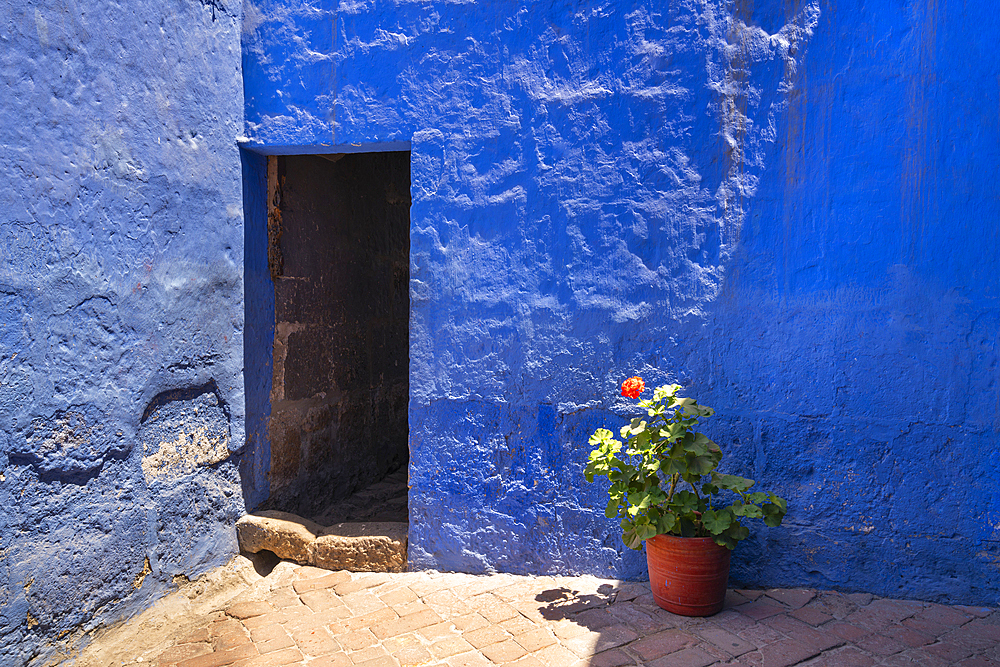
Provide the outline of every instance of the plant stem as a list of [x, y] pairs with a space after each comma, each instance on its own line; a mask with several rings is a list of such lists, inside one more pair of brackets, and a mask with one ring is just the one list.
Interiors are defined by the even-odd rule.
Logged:
[[679, 477], [679, 473], [674, 473], [671, 477], [670, 489], [669, 490], [667, 502], [671, 502], [675, 491], [675, 487]]

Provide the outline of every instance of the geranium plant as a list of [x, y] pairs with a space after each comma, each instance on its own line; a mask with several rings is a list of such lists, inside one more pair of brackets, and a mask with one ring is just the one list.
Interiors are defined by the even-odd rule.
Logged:
[[[785, 500], [773, 494], [749, 491], [755, 482], [743, 477], [717, 472], [723, 453], [715, 442], [694, 430], [700, 419], [714, 415], [714, 410], [690, 398], [678, 396], [680, 385], [657, 386], [651, 399], [638, 401], [638, 406], [646, 411], [648, 419], [634, 418], [619, 431], [624, 442], [613, 438], [611, 430], [600, 428], [588, 440], [593, 448], [584, 472], [589, 483], [604, 475], [611, 480], [610, 497], [605, 513], [608, 518], [620, 517], [624, 544], [633, 549], [640, 549], [642, 541], [660, 534], [669, 534], [686, 537], [712, 537], [717, 544], [731, 549], [750, 533], [741, 520], [748, 518], [762, 519], [767, 526], [779, 526], [788, 508]], [[635, 399], [645, 390], [643, 379], [634, 376], [622, 384], [622, 395]]]

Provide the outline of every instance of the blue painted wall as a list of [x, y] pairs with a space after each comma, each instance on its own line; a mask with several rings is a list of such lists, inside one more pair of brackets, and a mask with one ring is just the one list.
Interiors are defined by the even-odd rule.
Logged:
[[678, 380], [719, 413], [705, 428], [729, 453], [729, 470], [754, 476], [792, 501], [785, 527], [760, 532], [736, 551], [734, 577], [748, 584], [820, 586], [957, 602], [998, 602], [1000, 553], [998, 332], [997, 166], [1000, 148], [997, 17], [984, 3], [802, 0], [795, 2], [442, 3], [231, 2], [44, 2], [0, 5], [0, 70], [6, 93], [0, 106], [0, 520], [0, 664], [50, 659], [89, 630], [128, 615], [168, 588], [176, 575], [195, 576], [235, 552], [232, 522], [268, 496], [266, 428], [273, 289], [267, 273], [263, 153], [412, 150], [410, 383], [411, 561], [415, 567], [642, 576], [643, 558], [621, 547], [617, 528], [600, 515], [602, 489], [581, 479], [588, 433], [630, 414], [616, 390], [624, 376], [642, 374], [649, 385]]
[[802, 0], [675, 2], [298, 2], [248, 1], [243, 45], [248, 137], [260, 151], [337, 152], [345, 147], [406, 140], [412, 142], [410, 415], [410, 557], [412, 566], [472, 571], [577, 572], [638, 576], [645, 560], [621, 547], [617, 528], [601, 516], [603, 489], [582, 482], [587, 436], [597, 426], [618, 424], [630, 408], [616, 393], [623, 378], [640, 373], [649, 385], [677, 380], [719, 413], [705, 428], [728, 452], [728, 467], [791, 499], [785, 527], [760, 531], [736, 551], [733, 578], [754, 585], [805, 585], [956, 602], [997, 603], [1000, 590], [998, 471], [998, 201], [996, 193], [999, 95], [996, 15], [986, 3]]
[[231, 558], [236, 549], [233, 523], [244, 510], [238, 463], [244, 441], [243, 336], [243, 201], [237, 137], [243, 132], [239, 2], [43, 0], [31, 3], [0, 2], [0, 335], [0, 665], [53, 662], [86, 632], [127, 616], [172, 586], [175, 575], [194, 576]]

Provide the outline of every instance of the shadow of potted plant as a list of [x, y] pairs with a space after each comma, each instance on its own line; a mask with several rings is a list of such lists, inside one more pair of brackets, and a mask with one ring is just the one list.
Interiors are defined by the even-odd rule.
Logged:
[[[723, 609], [731, 550], [751, 533], [741, 520], [762, 519], [767, 526], [779, 526], [788, 508], [785, 500], [773, 494], [750, 492], [753, 480], [716, 471], [723, 453], [715, 442], [694, 430], [700, 419], [714, 415], [714, 410], [690, 398], [678, 396], [680, 385], [665, 385], [655, 388], [652, 398], [637, 402], [649, 418], [636, 417], [619, 431], [624, 442], [615, 439], [610, 429], [598, 428], [588, 441], [593, 448], [584, 472], [588, 483], [599, 477], [608, 477], [611, 482], [605, 516], [620, 519], [623, 543], [637, 551], [645, 540], [651, 588], [656, 602], [669, 612], [690, 616], [709, 616]], [[622, 395], [636, 400], [646, 388], [642, 379], [634, 376], [622, 384]]]

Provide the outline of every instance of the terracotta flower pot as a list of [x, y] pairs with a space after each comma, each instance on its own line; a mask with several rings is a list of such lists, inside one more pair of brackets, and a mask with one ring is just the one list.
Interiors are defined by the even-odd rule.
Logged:
[[687, 538], [668, 535], [658, 535], [646, 540], [646, 553], [652, 593], [659, 606], [673, 613], [688, 616], [708, 616], [719, 612], [724, 604], [730, 564], [730, 550], [717, 544], [710, 538]]

